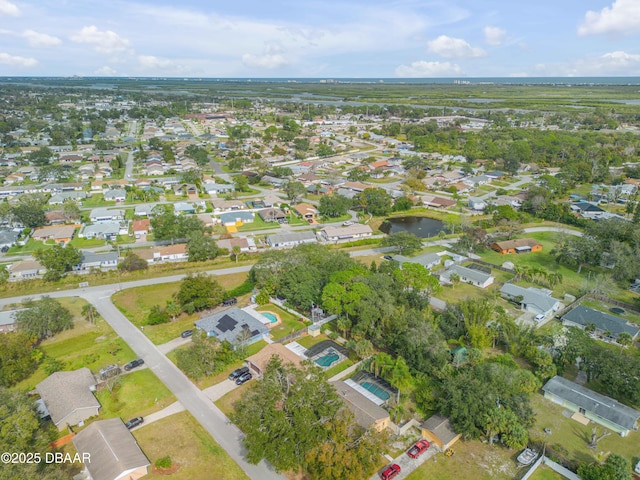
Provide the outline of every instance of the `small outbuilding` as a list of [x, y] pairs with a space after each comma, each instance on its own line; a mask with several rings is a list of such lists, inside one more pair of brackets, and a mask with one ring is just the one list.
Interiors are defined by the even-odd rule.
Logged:
[[431, 444], [435, 445], [443, 451], [445, 451], [461, 438], [461, 434], [455, 432], [449, 419], [439, 414], [435, 414], [424, 422], [421, 427], [422, 436], [428, 440]]

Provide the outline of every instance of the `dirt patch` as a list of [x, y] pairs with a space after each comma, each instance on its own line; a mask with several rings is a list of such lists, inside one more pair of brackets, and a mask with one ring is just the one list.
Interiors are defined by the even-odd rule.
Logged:
[[153, 472], [154, 474], [163, 475], [170, 475], [176, 472], [180, 469], [180, 465], [176, 463], [171, 465], [171, 467], [167, 468], [162, 468], [154, 466], [153, 468]]

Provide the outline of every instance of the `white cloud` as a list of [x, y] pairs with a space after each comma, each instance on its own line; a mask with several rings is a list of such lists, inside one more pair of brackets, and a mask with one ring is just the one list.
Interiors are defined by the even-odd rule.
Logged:
[[157, 57], [152, 55], [140, 55], [137, 57], [140, 67], [145, 71], [154, 71], [169, 75], [174, 74], [186, 75], [189, 74], [194, 73], [192, 68], [175, 62], [176, 61], [170, 59]]
[[578, 27], [578, 35], [585, 35], [609, 33], [638, 33], [640, 30], [640, 2], [637, 0], [615, 0], [611, 6], [603, 8], [600, 12], [592, 11], [588, 11], [585, 16], [584, 22]]
[[130, 45], [130, 41], [120, 36], [116, 33], [110, 30], [100, 31], [95, 25], [84, 27], [77, 33], [70, 37], [73, 42], [95, 45], [94, 46], [95, 51], [106, 54], [111, 54], [127, 50]]
[[536, 65], [536, 70], [546, 76], [636, 76], [640, 75], [640, 54], [630, 53], [623, 51], [614, 51], [599, 56], [576, 59], [570, 62], [559, 64], [542, 64]]
[[502, 44], [506, 38], [506, 30], [498, 27], [488, 26], [484, 28], [485, 42], [489, 45], [494, 46], [498, 46]]
[[117, 72], [116, 70], [108, 66], [104, 66], [94, 71], [95, 75], [102, 76], [114, 76], [118, 73]]
[[459, 65], [448, 62], [429, 61], [417, 61], [411, 63], [409, 66], [405, 65], [398, 66], [395, 71], [396, 76], [404, 78], [440, 77], [463, 75], [463, 72]]
[[20, 9], [13, 3], [8, 0], [0, 0], [0, 15], [13, 16], [20, 16]]
[[40, 33], [33, 30], [25, 30], [21, 35], [28, 40], [29, 45], [36, 47], [50, 47], [59, 45], [63, 42], [57, 37], [53, 36], [43, 33]]
[[242, 57], [242, 61], [245, 66], [267, 69], [275, 69], [282, 68], [290, 63], [280, 54], [274, 54], [266, 53], [262, 55], [244, 54]]
[[37, 65], [38, 63], [37, 59], [32, 58], [17, 56], [13, 56], [6, 53], [0, 53], [0, 64], [5, 64], [14, 66], [29, 67]]
[[437, 54], [445, 58], [474, 58], [483, 57], [487, 55], [483, 49], [471, 46], [468, 42], [463, 39], [451, 37], [445, 35], [441, 35], [435, 39], [427, 42], [428, 52]]

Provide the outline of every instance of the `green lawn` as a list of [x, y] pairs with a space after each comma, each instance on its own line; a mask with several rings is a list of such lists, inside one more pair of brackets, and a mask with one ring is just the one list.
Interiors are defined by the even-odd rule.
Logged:
[[91, 248], [100, 247], [111, 248], [104, 240], [100, 239], [91, 239], [81, 238], [76, 236], [68, 243], [79, 249]]
[[[530, 436], [533, 441], [546, 441], [552, 452], [555, 450], [566, 451], [566, 457], [570, 462], [589, 463], [597, 460], [596, 456], [601, 453], [607, 454], [613, 452], [622, 455], [631, 462], [639, 454], [638, 445], [640, 445], [640, 432], [634, 431], [624, 438], [614, 433], [602, 439], [598, 444], [597, 450], [593, 450], [588, 447], [595, 424], [584, 425], [563, 415], [564, 408], [546, 399], [542, 395], [536, 394], [531, 396], [531, 402], [536, 414], [536, 424], [530, 431]], [[544, 431], [545, 428], [551, 429], [551, 434], [545, 436]], [[599, 435], [603, 432], [604, 428], [597, 425]]]
[[316, 344], [329, 339], [326, 334], [321, 334], [316, 337], [313, 337], [308, 335], [304, 337], [297, 339], [296, 342], [304, 347], [308, 349], [309, 348]]
[[[104, 319], [98, 317], [94, 326], [80, 317], [80, 311], [86, 303], [83, 299], [74, 297], [60, 299], [61, 303], [71, 311], [74, 316], [74, 328], [60, 333], [53, 337], [44, 341], [39, 347], [46, 355], [63, 362], [65, 371], [86, 367], [96, 372], [106, 365], [115, 363], [121, 365], [135, 358], [135, 354], [125, 342], [117, 336]], [[16, 389], [32, 390], [36, 384], [48, 376], [41, 365], [30, 377], [17, 384]]]
[[[193, 323], [200, 318], [198, 314], [187, 315], [183, 314], [174, 321], [158, 325], [146, 325], [146, 319], [152, 307], [156, 305], [164, 306], [167, 300], [171, 300], [180, 287], [180, 282], [162, 284], [146, 286], [123, 290], [113, 295], [112, 299], [117, 308], [133, 323], [137, 326], [145, 326], [144, 332], [155, 345], [162, 344], [179, 336], [182, 331], [193, 328]], [[246, 278], [246, 272], [231, 275], [217, 276], [216, 279], [227, 291], [242, 284]]]
[[95, 394], [101, 405], [100, 415], [101, 419], [116, 417], [121, 417], [125, 422], [136, 416], [144, 416], [162, 409], [176, 401], [175, 397], [150, 369], [140, 369], [121, 375], [111, 391], [107, 388], [103, 388]]
[[277, 340], [305, 327], [304, 323], [300, 321], [293, 315], [277, 306], [272, 304], [261, 306], [256, 309], [258, 311], [266, 311], [278, 314], [281, 320], [281, 324], [271, 329], [271, 333], [272, 339]]
[[94, 194], [82, 200], [82, 209], [89, 208], [93, 208], [111, 206], [115, 206], [117, 202], [113, 201], [105, 201], [103, 194]]
[[247, 391], [255, 385], [255, 380], [252, 380], [236, 388], [216, 401], [215, 404], [225, 415], [229, 416], [235, 411], [234, 404], [244, 396]]
[[535, 471], [531, 477], [528, 477], [532, 480], [563, 480], [565, 477], [557, 473], [549, 467], [545, 465], [540, 465]]
[[153, 466], [157, 460], [167, 455], [171, 457], [172, 461], [180, 466], [178, 470], [170, 475], [171, 480], [208, 480], [212, 478], [212, 471], [216, 480], [248, 480], [247, 476], [240, 468], [191, 415], [187, 412], [180, 412], [138, 429], [133, 434], [141, 448], [149, 459], [152, 465], [149, 469], [149, 474], [144, 478], [155, 479], [168, 478], [164, 475], [153, 472]]
[[326, 378], [328, 379], [334, 376], [350, 367], [355, 363], [353, 359], [347, 358], [337, 365], [334, 366], [325, 371]]
[[517, 464], [515, 459], [518, 453], [496, 445], [492, 447], [478, 441], [461, 441], [455, 443], [452, 447], [455, 452], [453, 456], [447, 457], [442, 453], [437, 454], [405, 478], [408, 480], [445, 479], [488, 480], [513, 480], [518, 473]]
[[265, 222], [259, 215], [255, 215], [253, 223], [248, 223], [241, 225], [243, 226], [238, 227], [238, 231], [251, 231], [256, 230], [275, 229], [280, 228], [280, 224], [276, 222]]
[[10, 247], [6, 254], [7, 256], [14, 255], [26, 255], [31, 254], [38, 250], [42, 248], [49, 248], [53, 246], [53, 243], [47, 243], [40, 241], [29, 239], [25, 246], [18, 246], [18, 245]]

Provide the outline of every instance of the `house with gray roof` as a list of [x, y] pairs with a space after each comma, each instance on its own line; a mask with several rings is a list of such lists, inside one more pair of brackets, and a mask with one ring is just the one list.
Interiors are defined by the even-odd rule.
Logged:
[[439, 273], [440, 282], [444, 284], [452, 284], [451, 276], [457, 275], [460, 281], [462, 282], [471, 284], [480, 288], [486, 288], [494, 283], [494, 278], [490, 273], [486, 273], [480, 270], [470, 268], [458, 265], [454, 265], [438, 273]]
[[[92, 239], [96, 238], [97, 239], [113, 240], [121, 233], [123, 229], [120, 222], [101, 222], [90, 225], [86, 225], [81, 231], [78, 236], [82, 238]], [[125, 229], [125, 234], [128, 232]]]
[[279, 208], [267, 208], [257, 211], [258, 215], [262, 218], [263, 221], [268, 222], [276, 222], [282, 224], [287, 222], [287, 217], [285, 213]]
[[206, 183], [205, 183], [202, 186], [205, 192], [212, 196], [229, 193], [235, 190], [235, 188], [233, 184]]
[[89, 461], [84, 462], [84, 477], [93, 480], [121, 480], [138, 479], [147, 475], [150, 462], [140, 448], [132, 434], [126, 427], [122, 420], [118, 417], [94, 422], [71, 439], [78, 453]]
[[96, 380], [88, 368], [84, 367], [74, 371], [55, 372], [37, 385], [36, 390], [44, 402], [54, 424], [60, 430], [65, 429], [68, 425], [72, 426], [98, 414], [100, 404], [94, 395]]
[[235, 226], [247, 223], [254, 223], [254, 213], [245, 211], [236, 211], [223, 213], [219, 215], [222, 226]]
[[341, 380], [330, 382], [344, 403], [351, 411], [354, 415], [356, 422], [361, 426], [366, 429], [372, 428], [380, 432], [390, 426], [390, 417], [388, 411], [370, 400], [361, 394], [349, 384]]
[[264, 335], [268, 334], [269, 328], [263, 323], [250, 314], [239, 308], [235, 307], [201, 319], [195, 322], [195, 327], [203, 331], [209, 336], [214, 336], [221, 342], [226, 340], [232, 344], [237, 344], [239, 341], [247, 345], [254, 343], [262, 339]]
[[8, 310], [0, 311], [0, 332], [4, 333], [14, 331], [16, 330], [15, 319], [15, 313], [19, 311], [23, 311], [27, 309], [19, 309], [15, 310]]
[[419, 264], [430, 270], [432, 268], [440, 264], [441, 262], [441, 258], [438, 254], [434, 253], [426, 253], [413, 257], [406, 257], [402, 255], [397, 255], [393, 256], [393, 260], [399, 262], [400, 264], [407, 263], [412, 263]]
[[134, 211], [134, 215], [137, 216], [142, 216], [146, 217], [150, 216], [153, 209], [153, 205], [144, 204], [142, 205], [136, 205]]
[[562, 321], [563, 325], [568, 326], [574, 326], [584, 329], [592, 323], [600, 334], [608, 333], [612, 339], [617, 339], [620, 334], [624, 332], [629, 333], [634, 340], [640, 332], [640, 327], [628, 322], [623, 318], [580, 305], [579, 305], [563, 316]]
[[637, 423], [640, 416], [640, 412], [624, 405], [613, 399], [559, 376], [554, 376], [542, 388], [545, 398], [550, 400], [587, 419], [604, 426], [624, 437], [628, 435], [630, 431], [637, 430]]
[[125, 189], [111, 189], [103, 193], [104, 201], [108, 201], [125, 202], [127, 193]]
[[13, 230], [5, 229], [0, 229], [0, 248], [5, 247], [9, 247], [14, 246], [17, 242], [21, 232], [21, 229], [11, 229]]
[[303, 231], [299, 232], [295, 232], [279, 234], [274, 234], [266, 236], [266, 241], [268, 245], [274, 248], [290, 248], [300, 244], [313, 243], [317, 243], [317, 236], [311, 231]]
[[82, 257], [81, 262], [73, 268], [76, 271], [83, 272], [87, 272], [93, 269], [108, 270], [117, 268], [118, 264], [118, 253], [116, 252], [96, 253], [88, 251], [81, 251]]
[[55, 205], [62, 204], [68, 201], [81, 201], [87, 197], [87, 193], [80, 191], [64, 191], [66, 192], [55, 193], [48, 201], [48, 205]]
[[96, 208], [91, 210], [90, 215], [90, 220], [93, 222], [105, 222], [118, 220], [122, 220], [125, 215], [125, 211], [121, 209]]
[[518, 300], [521, 309], [537, 314], [543, 314], [547, 316], [554, 312], [558, 311], [562, 306], [559, 300], [552, 297], [550, 291], [531, 287], [525, 288], [509, 283], [505, 283], [500, 290], [501, 295], [512, 301]]

